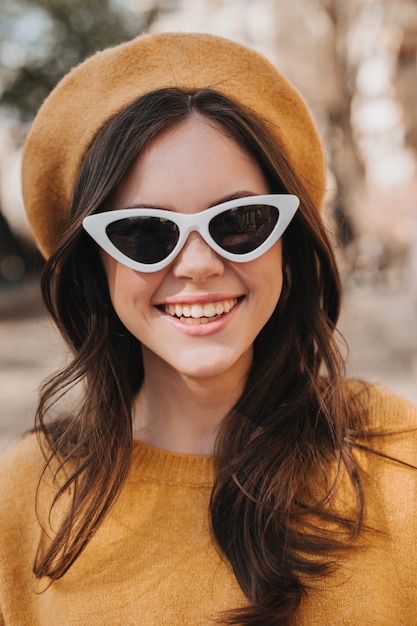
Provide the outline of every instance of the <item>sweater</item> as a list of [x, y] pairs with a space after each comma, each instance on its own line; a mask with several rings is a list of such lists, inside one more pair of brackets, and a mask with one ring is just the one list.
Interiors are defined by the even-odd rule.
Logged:
[[[215, 623], [222, 611], [244, 605], [245, 599], [226, 560], [219, 553], [210, 535], [208, 509], [214, 474], [212, 457], [165, 452], [135, 441], [131, 471], [116, 503], [81, 555], [62, 578], [53, 582], [35, 579], [32, 568], [41, 532], [34, 505], [35, 493], [44, 461], [35, 435], [28, 435], [0, 459], [0, 626], [100, 626], [177, 625], [208, 626]], [[417, 423], [417, 409], [402, 399], [379, 388], [371, 388], [369, 410], [372, 427], [403, 431], [375, 440], [375, 450], [402, 460], [403, 464], [366, 451], [356, 452], [364, 483], [367, 521], [376, 531], [361, 538], [356, 547], [340, 558], [334, 573], [313, 582], [296, 615], [296, 626], [412, 626], [417, 624], [417, 471], [403, 463], [417, 464]], [[38, 516], [44, 526], [48, 524], [47, 515], [53, 484], [46, 473], [40, 490]]]

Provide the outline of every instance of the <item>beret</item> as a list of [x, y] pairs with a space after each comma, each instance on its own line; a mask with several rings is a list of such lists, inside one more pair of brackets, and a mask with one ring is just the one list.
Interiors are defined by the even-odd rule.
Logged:
[[325, 188], [325, 162], [322, 144], [310, 111], [297, 90], [265, 57], [238, 43], [214, 35], [193, 33], [161, 33], [149, 35], [142, 35], [130, 41], [97, 53], [70, 71], [58, 84], [45, 100], [33, 123], [24, 147], [22, 169], [22, 191], [28, 222], [35, 240], [42, 254], [47, 257], [54, 251], [68, 224], [70, 203], [77, 174], [87, 149], [101, 128], [114, 116], [142, 95], [161, 88], [178, 87], [187, 90], [211, 88], [244, 105], [263, 119], [268, 129], [294, 168], [318, 208], [322, 205]]

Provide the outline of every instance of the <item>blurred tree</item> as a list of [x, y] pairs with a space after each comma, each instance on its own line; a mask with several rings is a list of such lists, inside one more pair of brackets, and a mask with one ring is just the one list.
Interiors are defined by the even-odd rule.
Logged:
[[402, 0], [399, 7], [397, 4], [398, 23], [401, 28], [399, 35], [399, 41], [395, 84], [397, 95], [403, 108], [406, 145], [410, 147], [417, 156], [417, 9], [415, 0]]
[[38, 272], [42, 265], [41, 255], [24, 239], [16, 236], [11, 229], [8, 222], [0, 209], [0, 287], [4, 285], [12, 285], [18, 283], [23, 279], [34, 273]]
[[31, 120], [42, 102], [61, 77], [73, 67], [99, 49], [119, 43], [146, 30], [157, 16], [163, 2], [146, 3], [148, 8], [132, 12], [119, 3], [108, 0], [38, 0], [3, 0], [0, 4], [0, 106], [4, 113], [22, 121]]
[[356, 240], [358, 232], [357, 216], [361, 211], [363, 200], [365, 181], [365, 167], [355, 139], [351, 116], [352, 104], [356, 90], [356, 79], [357, 67], [355, 61], [349, 53], [349, 37], [354, 24], [360, 13], [363, 4], [362, 0], [354, 0], [348, 5], [342, 0], [320, 0], [321, 5], [326, 14], [330, 24], [329, 33], [325, 44], [328, 54], [328, 68], [327, 81], [331, 80], [330, 96], [325, 104], [328, 125], [327, 132], [328, 144], [330, 152], [330, 165], [336, 179], [336, 190], [333, 205], [333, 211], [337, 228], [337, 235], [343, 246], [347, 246]]

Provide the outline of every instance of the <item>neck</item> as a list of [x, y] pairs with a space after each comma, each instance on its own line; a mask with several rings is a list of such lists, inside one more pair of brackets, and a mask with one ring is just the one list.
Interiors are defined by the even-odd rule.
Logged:
[[238, 377], [230, 372], [214, 377], [201, 379], [189, 378], [160, 365], [155, 375], [145, 367], [145, 378], [134, 405], [134, 438], [147, 444], [164, 450], [189, 454], [212, 454], [219, 427], [242, 393], [245, 377], [242, 373]]

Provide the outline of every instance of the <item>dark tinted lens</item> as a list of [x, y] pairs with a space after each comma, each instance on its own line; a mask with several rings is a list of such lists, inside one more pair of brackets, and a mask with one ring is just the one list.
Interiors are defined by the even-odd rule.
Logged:
[[279, 218], [279, 212], [276, 207], [267, 205], [254, 205], [244, 206], [229, 210], [216, 216], [210, 221], [209, 228], [210, 233], [217, 244], [227, 251], [236, 254], [244, 254], [252, 251], [259, 247], [271, 234]]
[[142, 217], [139, 216], [117, 220], [108, 225], [106, 229], [107, 234], [112, 243], [124, 254], [131, 259], [142, 263], [149, 264], [156, 263], [164, 259], [172, 252], [179, 238], [179, 231], [177, 226], [169, 220], [155, 217]]

